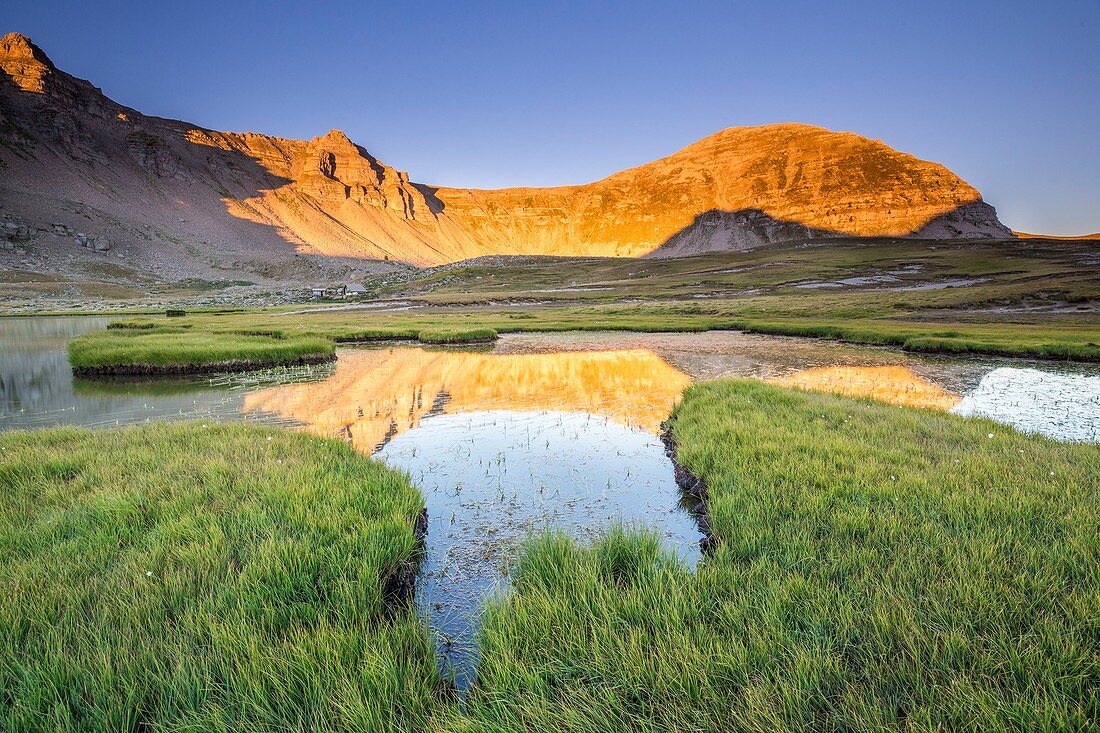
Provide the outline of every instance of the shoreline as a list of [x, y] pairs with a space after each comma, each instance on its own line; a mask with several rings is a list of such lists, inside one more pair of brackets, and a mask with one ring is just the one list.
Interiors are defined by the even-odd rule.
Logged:
[[293, 359], [272, 361], [240, 360], [213, 362], [205, 364], [178, 364], [162, 365], [140, 364], [127, 364], [96, 366], [72, 366], [74, 377], [156, 376], [182, 376], [221, 373], [232, 373], [254, 371], [270, 368], [315, 365], [336, 361], [336, 353], [322, 355], [304, 356]]

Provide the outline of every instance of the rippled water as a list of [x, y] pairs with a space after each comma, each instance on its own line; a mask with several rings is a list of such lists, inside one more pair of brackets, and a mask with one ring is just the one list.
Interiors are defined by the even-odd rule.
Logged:
[[583, 539], [617, 522], [655, 529], [690, 564], [697, 558], [700, 533], [691, 514], [684, 508], [657, 432], [685, 387], [694, 381], [726, 376], [750, 377], [793, 387], [826, 390], [901, 404], [982, 416], [1063, 440], [1100, 441], [1100, 367], [980, 358], [930, 358], [895, 351], [812, 340], [716, 332], [701, 334], [535, 334], [506, 336], [490, 349], [433, 349], [402, 345], [339, 350], [337, 364], [220, 377], [137, 381], [73, 380], [65, 349], [71, 337], [106, 324], [99, 318], [0, 318], [0, 429], [71, 425], [106, 426], [179, 418], [245, 419], [301, 426], [319, 434], [344, 438], [361, 450], [409, 473], [424, 495], [429, 517], [427, 554], [417, 594], [418, 607], [429, 617], [442, 657], [454, 666], [460, 685], [469, 680], [476, 654], [472, 642], [484, 598], [505, 585], [518, 545], [532, 532], [553, 528]]
[[521, 412], [493, 411], [434, 416], [419, 427], [394, 438], [376, 455], [389, 464], [407, 471], [423, 494], [429, 519], [427, 552], [416, 601], [437, 632], [441, 657], [454, 667], [460, 687], [468, 682], [477, 651], [473, 642], [484, 598], [507, 587], [507, 574], [522, 540], [532, 532], [555, 529], [586, 540], [616, 523], [654, 529], [691, 565], [698, 559], [701, 532], [689, 510], [680, 507], [671, 464], [658, 437], [647, 431], [632, 429], [605, 417], [552, 411]]
[[1087, 442], [1100, 442], [1100, 380], [1095, 374], [1081, 373], [1060, 373], [1031, 368], [997, 367], [983, 375], [975, 388], [969, 391], [951, 411], [961, 415], [979, 415], [1012, 425], [1023, 431], [1045, 434], [1064, 440]]

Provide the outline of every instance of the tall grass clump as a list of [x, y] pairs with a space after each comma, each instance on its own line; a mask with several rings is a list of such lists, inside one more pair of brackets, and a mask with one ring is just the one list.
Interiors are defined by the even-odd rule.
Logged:
[[464, 329], [437, 329], [421, 330], [418, 335], [419, 341], [429, 344], [448, 344], [483, 343], [495, 341], [498, 337], [498, 332], [491, 328], [468, 328]]
[[420, 331], [415, 328], [347, 328], [342, 330], [334, 329], [334, 340], [338, 343], [362, 343], [397, 340], [417, 340]]
[[431, 641], [420, 619], [393, 595], [394, 582], [416, 565], [419, 550], [413, 527], [423, 505], [408, 479], [336, 441], [266, 427], [174, 424], [106, 431], [58, 429], [0, 434], [0, 731], [273, 731], [421, 731], [441, 699]]
[[150, 330], [139, 328], [119, 328], [88, 333], [73, 340], [69, 345], [69, 361], [78, 375], [121, 374], [191, 373], [253, 369], [281, 365], [322, 362], [335, 359], [335, 345], [330, 339], [312, 336], [285, 336], [280, 332], [225, 333], [160, 327]]
[[1100, 660], [1097, 656], [1100, 577], [1100, 446], [1056, 443], [991, 422], [837, 396], [798, 392], [750, 381], [729, 380], [691, 387], [674, 413], [672, 427], [680, 463], [706, 483], [714, 552], [691, 574], [646, 534], [619, 531], [587, 548], [553, 536], [529, 545], [519, 564], [513, 594], [491, 606], [485, 617], [478, 684], [453, 728], [470, 731], [897, 730], [1089, 730], [1100, 716]]
[[735, 321], [730, 327], [753, 333], [822, 338], [860, 344], [900, 347], [907, 351], [929, 353], [978, 354], [1062, 360], [1100, 361], [1100, 344], [1086, 340], [1095, 334], [1086, 330], [1039, 328], [1030, 325], [985, 323], [969, 324], [953, 324], [945, 330], [944, 324], [852, 319], [828, 323], [794, 321]]

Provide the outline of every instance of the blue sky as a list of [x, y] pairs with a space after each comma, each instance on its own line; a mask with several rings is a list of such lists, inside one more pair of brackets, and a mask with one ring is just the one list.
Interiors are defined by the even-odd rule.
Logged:
[[326, 2], [285, 7], [271, 2], [54, 2], [40, 0], [0, 6], [0, 32], [19, 31], [32, 37], [61, 68], [93, 81], [116, 100], [147, 113], [175, 117], [216, 129], [251, 130], [305, 139], [338, 127], [387, 163], [408, 171], [415, 181], [482, 187], [582, 183], [654, 159], [727, 126], [796, 121], [855, 131], [949, 167], [980, 189], [1008, 225], [1023, 230], [1073, 235], [1100, 231], [1100, 4], [1094, 0], [1035, 2], [762, 2], [594, 3]]

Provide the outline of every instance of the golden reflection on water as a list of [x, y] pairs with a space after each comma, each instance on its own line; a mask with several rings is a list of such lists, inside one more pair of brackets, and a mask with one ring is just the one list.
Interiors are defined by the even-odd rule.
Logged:
[[[656, 433], [692, 379], [648, 349], [536, 354], [497, 354], [407, 347], [341, 352], [334, 375], [322, 382], [277, 386], [246, 395], [244, 410], [259, 410], [295, 420], [317, 434], [346, 437], [359, 449], [369, 454], [394, 436], [416, 427], [429, 414], [450, 414], [491, 410], [533, 411], [548, 410], [589, 413]], [[871, 398], [892, 404], [948, 410], [959, 404], [961, 398], [934, 385], [904, 366], [834, 366], [809, 369], [769, 380], [780, 385]]]
[[942, 389], [914, 373], [911, 369], [901, 366], [832, 366], [805, 370], [772, 381], [777, 384], [804, 389], [831, 392], [848, 396], [868, 397], [894, 405], [929, 408], [947, 411], [959, 404], [960, 396]]
[[425, 415], [493, 410], [535, 411], [546, 410], [589, 413], [656, 432], [692, 379], [646, 349], [511, 355], [442, 350], [433, 351], [412, 347], [340, 352], [334, 376], [322, 382], [281, 386], [246, 395], [244, 410], [260, 410], [297, 420], [319, 435], [345, 435], [359, 450], [370, 453], [394, 435], [416, 427]]

